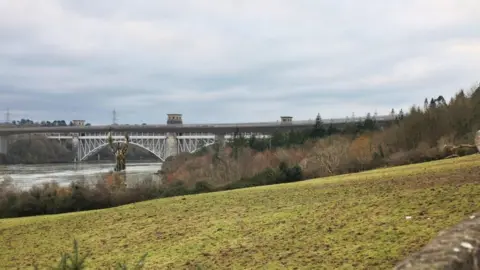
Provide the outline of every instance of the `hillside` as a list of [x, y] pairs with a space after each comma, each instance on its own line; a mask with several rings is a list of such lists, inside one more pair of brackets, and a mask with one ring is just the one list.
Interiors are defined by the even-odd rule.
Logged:
[[31, 164], [54, 163], [62, 163], [71, 162], [73, 159], [73, 154], [71, 150], [72, 146], [71, 145], [63, 145], [56, 141], [47, 139], [40, 136], [19, 135], [18, 138], [9, 145], [8, 153], [3, 163], [12, 164]]
[[480, 87], [477, 83], [469, 90], [460, 90], [447, 102], [442, 96], [426, 98], [421, 105], [414, 105], [407, 111], [399, 110], [397, 114], [393, 108], [391, 114], [397, 119], [387, 127], [380, 128], [373, 115], [367, 114], [364, 120], [356, 123], [351, 122], [341, 129], [337, 129], [322, 119], [319, 113], [315, 119], [315, 126], [303, 132], [274, 132], [269, 139], [239, 137], [228, 143], [223, 155], [213, 149], [190, 155], [186, 154], [166, 161], [161, 167], [168, 182], [172, 183], [180, 181], [191, 187], [200, 182], [205, 182], [213, 186], [222, 186], [241, 179], [254, 177], [270, 168], [277, 168], [283, 161], [291, 166], [299, 165], [305, 178], [315, 178], [362, 171], [381, 167], [403, 165], [441, 159], [455, 154], [460, 156], [476, 153], [478, 149], [473, 145], [476, 132], [480, 129]]
[[59, 252], [70, 250], [73, 237], [78, 239], [81, 250], [91, 250], [94, 254], [89, 264], [93, 269], [105, 269], [117, 260], [135, 261], [144, 253], [149, 252], [145, 269], [177, 269], [181, 268], [204, 269], [245, 269], [256, 268], [281, 269], [293, 267], [323, 269], [388, 269], [408, 254], [417, 250], [443, 229], [453, 225], [471, 213], [480, 209], [478, 180], [480, 155], [466, 157], [318, 179], [294, 183], [155, 200], [104, 210], [49, 216], [0, 220], [0, 269], [16, 267], [23, 269], [35, 262], [52, 264], [57, 261]]
[[[0, 164], [34, 164], [57, 163], [69, 163], [73, 161], [75, 154], [72, 150], [71, 142], [64, 144], [38, 136], [18, 136], [18, 138], [9, 145], [8, 153], [6, 156], [0, 154]], [[131, 146], [127, 154], [127, 158], [134, 161], [143, 160], [158, 160], [158, 158], [144, 149], [135, 146]], [[110, 161], [114, 160], [114, 155], [108, 147], [105, 147], [98, 152], [98, 155], [94, 155], [89, 158], [89, 160], [97, 160], [99, 155], [101, 160], [106, 160]]]

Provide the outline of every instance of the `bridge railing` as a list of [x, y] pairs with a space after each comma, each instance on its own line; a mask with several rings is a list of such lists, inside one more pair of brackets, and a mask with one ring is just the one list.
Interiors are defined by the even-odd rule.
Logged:
[[[174, 136], [178, 139], [190, 139], [194, 140], [207, 139], [215, 139], [217, 135], [210, 133], [205, 133], [201, 134], [186, 134]], [[131, 139], [163, 139], [168, 137], [164, 134], [140, 134], [130, 133], [129, 135]], [[42, 134], [50, 139], [69, 140], [74, 138], [74, 135], [70, 134], [65, 134], [58, 133], [54, 134]], [[105, 136], [97, 134], [88, 134], [88, 133], [84, 136], [79, 136], [78, 139], [105, 139], [107, 138], [106, 134]], [[248, 133], [246, 133], [241, 135], [247, 138], [254, 136], [258, 138], [268, 138], [272, 135]], [[113, 140], [124, 140], [123, 134], [121, 135], [112, 135]], [[229, 140], [235, 136], [232, 134], [227, 134], [224, 137]]]

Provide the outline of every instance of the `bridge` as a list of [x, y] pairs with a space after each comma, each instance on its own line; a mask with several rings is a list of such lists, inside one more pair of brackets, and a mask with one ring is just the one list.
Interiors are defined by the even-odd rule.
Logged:
[[[234, 133], [239, 133], [245, 137], [267, 138], [275, 131], [299, 130], [311, 128], [315, 125], [315, 120], [297, 121], [292, 121], [292, 117], [284, 116], [277, 122], [210, 124], [183, 124], [181, 114], [168, 114], [167, 125], [110, 125], [88, 126], [55, 126], [51, 127], [39, 126], [10, 126], [0, 128], [0, 153], [7, 154], [8, 146], [8, 137], [12, 135], [25, 134], [35, 134], [45, 136], [50, 139], [62, 141], [71, 140], [76, 151], [74, 161], [83, 161], [94, 155], [108, 144], [107, 138], [110, 131], [115, 142], [123, 142], [125, 133], [129, 134], [130, 144], [145, 149], [163, 161], [170, 156], [174, 156], [182, 152], [188, 152], [192, 153], [217, 142], [223, 147], [226, 141], [231, 140]], [[341, 128], [348, 123], [364, 121], [366, 118], [357, 118], [353, 119], [331, 119], [323, 120], [324, 124]], [[396, 117], [390, 115], [386, 116], [376, 116], [375, 121], [381, 126], [393, 121]]]
[[[204, 147], [212, 145], [216, 142], [223, 144], [227, 141], [232, 139], [233, 135], [228, 134], [223, 136], [215, 135], [204, 133], [184, 133], [180, 135], [167, 133], [148, 133], [134, 132], [129, 134], [130, 144], [144, 149], [163, 161], [168, 157], [177, 155], [179, 153], [186, 152], [193, 153]], [[75, 161], [83, 161], [96, 154], [103, 148], [108, 146], [108, 132], [99, 132], [80, 135], [72, 135], [57, 133], [44, 134], [47, 138], [60, 141], [72, 140], [74, 146], [77, 150]], [[124, 133], [120, 132], [112, 132], [112, 137], [115, 143], [125, 141]], [[244, 137], [249, 138], [253, 136], [257, 138], [266, 138], [270, 135], [250, 133], [241, 133]]]

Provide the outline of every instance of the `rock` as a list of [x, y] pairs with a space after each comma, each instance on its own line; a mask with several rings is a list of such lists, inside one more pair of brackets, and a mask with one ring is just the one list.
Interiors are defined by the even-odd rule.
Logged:
[[476, 270], [480, 269], [480, 217], [478, 212], [464, 221], [449, 229], [441, 232], [429, 243], [423, 248], [410, 256], [395, 266], [394, 269], [398, 270], [405, 269], [447, 269], [451, 270], [456, 269], [469, 269]]

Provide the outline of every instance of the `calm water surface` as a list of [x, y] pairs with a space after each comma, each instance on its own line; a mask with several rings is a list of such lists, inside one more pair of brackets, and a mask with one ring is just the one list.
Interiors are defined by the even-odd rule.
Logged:
[[[113, 170], [114, 164], [112, 163], [82, 163], [76, 164], [71, 163], [67, 164], [56, 164], [34, 165], [0, 165], [0, 183], [7, 176], [11, 177], [14, 181], [15, 185], [21, 188], [27, 188], [33, 185], [45, 182], [55, 181], [62, 185], [67, 185], [73, 181], [84, 179], [88, 181], [94, 181], [99, 179], [103, 173], [106, 173]], [[126, 171], [128, 179], [140, 179], [145, 176], [151, 175], [161, 168], [162, 163], [128, 163]]]

